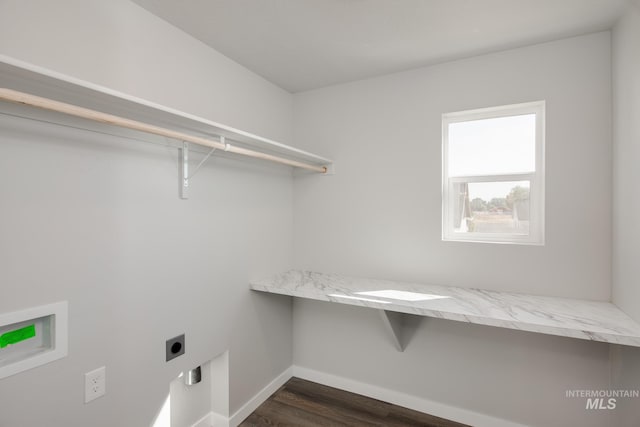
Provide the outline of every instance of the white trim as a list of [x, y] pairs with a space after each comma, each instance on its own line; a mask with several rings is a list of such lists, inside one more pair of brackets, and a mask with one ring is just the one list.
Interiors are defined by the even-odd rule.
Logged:
[[229, 427], [229, 420], [228, 418], [213, 412], [210, 412], [196, 422], [190, 427]]
[[213, 412], [210, 412], [195, 423], [190, 427], [229, 427], [229, 420], [228, 418]]
[[230, 422], [229, 418], [218, 414], [214, 412], [210, 412], [210, 424], [207, 426], [216, 427], [229, 427], [230, 423]]
[[461, 176], [449, 177], [450, 182], [455, 183], [470, 183], [493, 182], [525, 181], [532, 181], [536, 178], [534, 173], [521, 173], [519, 174], [489, 175], [467, 176]]
[[212, 427], [213, 425], [213, 419], [212, 421], [213, 414], [214, 413], [210, 412], [199, 420], [194, 423], [191, 427]]
[[[545, 187], [544, 178], [545, 116], [546, 104], [544, 100], [526, 103], [442, 114], [442, 241], [544, 245], [545, 237]], [[534, 113], [536, 117], [535, 161], [535, 170], [531, 173], [457, 177], [449, 177], [448, 166], [448, 130], [451, 123], [521, 115]], [[452, 223], [454, 202], [453, 193], [453, 183], [468, 182], [486, 182], [524, 180], [530, 181], [530, 226], [528, 235], [510, 234], [466, 233], [456, 232]]]
[[525, 425], [484, 414], [420, 398], [415, 396], [346, 378], [294, 365], [293, 370], [293, 376], [343, 390], [355, 393], [439, 417], [453, 421], [478, 427], [528, 427]]
[[293, 366], [288, 368], [279, 375], [272, 381], [254, 396], [229, 418], [229, 426], [236, 427], [243, 421], [263, 403], [293, 376]]
[[507, 105], [484, 108], [446, 113], [442, 115], [443, 119], [446, 119], [448, 123], [452, 123], [464, 121], [479, 120], [493, 118], [505, 117], [529, 114], [537, 112], [541, 105], [544, 105], [544, 101], [535, 101], [524, 103]]

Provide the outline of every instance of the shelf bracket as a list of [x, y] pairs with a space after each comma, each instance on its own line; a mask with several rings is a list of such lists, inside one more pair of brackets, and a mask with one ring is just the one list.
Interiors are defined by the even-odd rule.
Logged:
[[403, 320], [403, 314], [397, 312], [393, 312], [385, 310], [379, 310], [383, 323], [390, 336], [391, 337], [396, 348], [400, 352], [404, 352], [406, 345], [403, 340], [402, 328]]
[[391, 338], [394, 345], [399, 352], [403, 352], [418, 328], [424, 317], [415, 315], [392, 311], [384, 310], [378, 310], [386, 330]]
[[189, 156], [189, 146], [187, 142], [183, 141], [182, 143], [182, 147], [178, 149], [179, 151], [179, 194], [181, 199], [188, 199], [189, 179], [189, 170], [188, 166]]

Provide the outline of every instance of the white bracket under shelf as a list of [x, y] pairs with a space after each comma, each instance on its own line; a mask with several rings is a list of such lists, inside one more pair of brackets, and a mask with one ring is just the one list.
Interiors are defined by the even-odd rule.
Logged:
[[328, 176], [335, 175], [335, 164], [336, 163], [332, 162], [325, 165], [326, 169], [326, 172], [320, 176]]
[[[382, 319], [384, 325], [389, 334], [392, 339], [394, 345], [399, 352], [403, 352], [408, 344], [412, 335], [409, 332], [416, 329], [418, 324], [424, 318], [421, 316], [416, 316], [393, 311], [382, 310], [378, 310]], [[411, 325], [411, 323], [415, 323], [415, 325]]]
[[188, 165], [189, 157], [189, 147], [188, 143], [183, 141], [182, 146], [179, 150], [179, 183], [180, 199], [188, 199], [189, 179], [189, 169]]
[[393, 343], [398, 351], [403, 352], [405, 348], [404, 343], [402, 339], [402, 314], [394, 312], [383, 310], [379, 310], [384, 325], [393, 341]]

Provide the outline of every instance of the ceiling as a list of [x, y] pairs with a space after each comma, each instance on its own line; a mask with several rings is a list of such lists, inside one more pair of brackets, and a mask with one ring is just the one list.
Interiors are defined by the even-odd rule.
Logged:
[[627, 5], [629, 0], [187, 0], [133, 0], [146, 9], [282, 88], [294, 93], [409, 69], [454, 59], [608, 29], [612, 26]]

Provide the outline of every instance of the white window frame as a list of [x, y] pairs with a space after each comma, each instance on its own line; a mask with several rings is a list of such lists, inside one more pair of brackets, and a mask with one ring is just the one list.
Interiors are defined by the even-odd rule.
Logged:
[[[544, 212], [544, 193], [545, 189], [544, 178], [545, 113], [545, 101], [532, 102], [442, 114], [442, 241], [482, 242], [493, 243], [508, 243], [538, 245], [544, 245]], [[453, 123], [521, 115], [536, 114], [535, 159], [535, 171], [531, 173], [485, 175], [450, 177], [448, 170], [448, 133], [449, 125]], [[519, 181], [526, 180], [530, 181], [530, 222], [528, 235], [514, 234], [456, 232], [454, 228], [454, 214], [453, 210], [454, 202], [454, 184], [459, 183]]]

